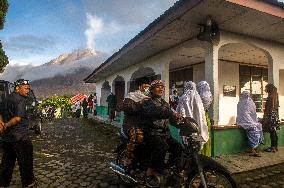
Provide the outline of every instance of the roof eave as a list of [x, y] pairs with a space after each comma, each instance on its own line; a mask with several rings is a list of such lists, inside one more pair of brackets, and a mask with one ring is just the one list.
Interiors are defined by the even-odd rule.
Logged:
[[98, 67], [87, 77], [83, 80], [87, 83], [92, 83], [91, 78], [108, 66], [114, 62], [122, 56], [126, 54], [126, 53], [152, 36], [174, 20], [180, 17], [189, 10], [191, 9], [204, 0], [181, 0], [177, 2], [163, 14], [155, 20], [150, 24], [143, 30], [126, 44], [117, 52], [115, 53], [110, 57], [103, 63]]

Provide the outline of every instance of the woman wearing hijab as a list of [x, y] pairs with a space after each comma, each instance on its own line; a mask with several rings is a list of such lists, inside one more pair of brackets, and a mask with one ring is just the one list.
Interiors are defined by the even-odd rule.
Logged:
[[243, 91], [240, 96], [240, 100], [237, 106], [237, 116], [236, 123], [245, 129], [247, 137], [248, 137], [248, 142], [250, 149], [251, 156], [260, 157], [260, 155], [257, 150], [257, 148], [262, 142], [263, 144], [263, 136], [262, 127], [260, 123], [258, 122], [257, 117], [256, 110], [256, 106], [252, 99], [251, 100], [250, 93], [247, 91]]
[[276, 130], [278, 130], [280, 129], [279, 124], [279, 120], [278, 109], [279, 105], [277, 89], [273, 84], [267, 84], [265, 88], [265, 90], [268, 94], [267, 101], [266, 99], [264, 114], [263, 118], [264, 120], [264, 125], [267, 129], [270, 134], [271, 142], [271, 147], [268, 148], [264, 151], [270, 152], [274, 152], [278, 151], [278, 138]]
[[209, 137], [208, 130], [205, 113], [202, 101], [196, 89], [196, 84], [193, 82], [189, 81], [184, 83], [184, 94], [180, 97], [178, 106], [177, 107], [177, 112], [183, 116], [184, 117], [190, 117], [194, 119], [197, 123], [199, 127], [199, 132], [203, 139], [203, 144], [204, 144], [208, 141]]
[[208, 130], [209, 139], [201, 151], [201, 154], [205, 155], [210, 157], [211, 155], [211, 141], [210, 137], [211, 123], [210, 118], [208, 112], [208, 110], [213, 100], [213, 97], [210, 91], [210, 87], [208, 83], [206, 81], [202, 81], [197, 84], [197, 90], [201, 98], [205, 112], [206, 119]]
[[171, 94], [170, 97], [169, 103], [171, 107], [175, 110], [176, 110], [178, 104], [179, 98], [178, 93], [176, 89], [174, 89], [173, 92], [172, 96]]

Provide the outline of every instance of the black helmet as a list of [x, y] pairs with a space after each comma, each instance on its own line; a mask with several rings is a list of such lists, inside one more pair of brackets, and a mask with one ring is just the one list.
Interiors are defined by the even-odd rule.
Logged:
[[29, 80], [22, 79], [18, 79], [14, 84], [16, 85], [14, 86], [25, 85], [29, 85]]
[[185, 117], [184, 119], [183, 117], [183, 122], [180, 124], [179, 125], [180, 132], [181, 136], [188, 136], [192, 134], [193, 133], [198, 133], [199, 131], [198, 125], [196, 121], [193, 118], [189, 117]]

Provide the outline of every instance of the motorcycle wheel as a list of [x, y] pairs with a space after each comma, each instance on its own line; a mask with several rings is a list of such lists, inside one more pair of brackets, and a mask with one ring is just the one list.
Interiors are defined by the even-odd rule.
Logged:
[[42, 123], [39, 121], [37, 125], [35, 125], [35, 134], [41, 134], [42, 128]]
[[[122, 149], [120, 152], [119, 150], [116, 161], [118, 164], [124, 164], [124, 160], [126, 159], [127, 153], [126, 149]], [[134, 182], [127, 178], [123, 176], [118, 174], [119, 181], [125, 185], [130, 187], [134, 187], [135, 186], [135, 182]]]
[[[208, 188], [237, 188], [236, 184], [234, 180], [229, 173], [226, 172], [221, 169], [212, 167], [204, 167], [203, 171], [206, 183]], [[194, 172], [190, 174], [189, 175], [185, 185], [185, 188], [201, 188], [203, 187], [199, 173], [195, 172]]]

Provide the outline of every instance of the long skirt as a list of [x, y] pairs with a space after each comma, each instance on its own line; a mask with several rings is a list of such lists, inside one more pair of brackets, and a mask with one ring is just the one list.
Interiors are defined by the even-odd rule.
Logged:
[[210, 118], [208, 112], [205, 112], [206, 118], [208, 129], [209, 140], [203, 145], [203, 149], [200, 152], [200, 154], [207, 155], [205, 156], [211, 157], [211, 123]]
[[245, 130], [246, 132], [247, 138], [248, 136], [248, 141], [249, 147], [254, 148], [258, 147], [262, 142], [263, 144], [263, 132], [254, 127], [254, 128], [249, 129]]

